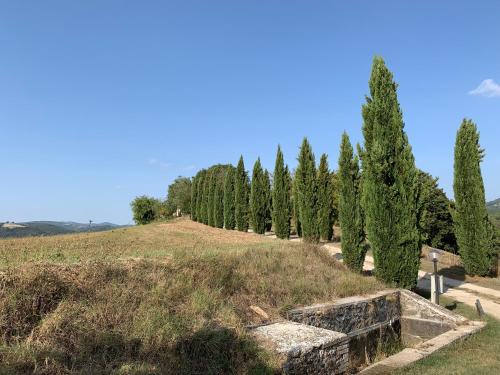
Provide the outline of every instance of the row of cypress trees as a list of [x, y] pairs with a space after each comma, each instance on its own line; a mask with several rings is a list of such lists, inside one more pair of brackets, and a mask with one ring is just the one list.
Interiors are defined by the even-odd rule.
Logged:
[[240, 158], [236, 168], [230, 165], [216, 165], [198, 172], [194, 178], [191, 200], [191, 216], [193, 220], [215, 227], [238, 230], [245, 232], [251, 227], [255, 233], [263, 234], [273, 227], [278, 238], [286, 239], [290, 237], [292, 216], [294, 220], [297, 233], [309, 242], [317, 242], [320, 238], [328, 240], [333, 237], [333, 225], [335, 218], [334, 197], [335, 193], [334, 174], [330, 172], [326, 154], [322, 155], [319, 168], [316, 169], [314, 155], [308, 140], [304, 139], [299, 155], [299, 163], [294, 180], [285, 162], [281, 148], [278, 146], [272, 184], [269, 172], [262, 168], [260, 157], [254, 164], [251, 181], [245, 169], [243, 157]]
[[[407, 288], [415, 287], [417, 281], [422, 243], [422, 220], [425, 192], [406, 133], [397, 95], [397, 84], [382, 58], [374, 57], [369, 84], [370, 94], [362, 108], [364, 143], [358, 147], [356, 156], [346, 132], [342, 136], [337, 174], [330, 173], [326, 154], [322, 155], [317, 169], [314, 154], [307, 138], [303, 140], [298, 157], [298, 165], [293, 177], [285, 164], [281, 149], [278, 145], [272, 187], [268, 171], [262, 168], [259, 158], [254, 164], [251, 184], [241, 156], [236, 168], [229, 165], [218, 165], [199, 172], [194, 179], [192, 201], [192, 219], [214, 226], [247, 231], [250, 225], [256, 233], [262, 234], [273, 226], [278, 238], [289, 238], [292, 218], [298, 235], [308, 242], [317, 242], [321, 239], [330, 240], [333, 235], [333, 225], [337, 212], [342, 232], [342, 250], [345, 263], [354, 271], [361, 272], [367, 248], [367, 238], [374, 255], [376, 276], [384, 282]], [[469, 119], [464, 121], [458, 133], [455, 151], [455, 188], [456, 210], [454, 217], [456, 237], [467, 273], [484, 275], [489, 271], [493, 255], [492, 244], [493, 231], [486, 212], [484, 190], [480, 168], [483, 152], [480, 148], [477, 127]]]

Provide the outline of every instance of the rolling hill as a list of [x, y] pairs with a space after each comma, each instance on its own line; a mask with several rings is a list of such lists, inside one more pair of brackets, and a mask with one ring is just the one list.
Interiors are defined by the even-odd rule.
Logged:
[[0, 238], [24, 237], [37, 236], [49, 236], [53, 235], [86, 232], [95, 232], [113, 229], [121, 227], [121, 226], [114, 224], [105, 222], [103, 223], [93, 223], [90, 227], [89, 224], [70, 222], [46, 221], [30, 221], [32, 222], [12, 223], [0, 223]]
[[493, 201], [487, 203], [487, 208], [489, 213], [492, 214], [496, 213], [500, 213], [500, 198]]

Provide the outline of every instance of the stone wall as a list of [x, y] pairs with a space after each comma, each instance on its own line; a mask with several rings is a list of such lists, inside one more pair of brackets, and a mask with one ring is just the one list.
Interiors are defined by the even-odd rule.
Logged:
[[339, 300], [334, 303], [316, 305], [308, 307], [290, 310], [287, 314], [287, 319], [316, 327], [327, 329], [352, 335], [364, 331], [368, 331], [379, 328], [383, 325], [389, 324], [400, 319], [401, 311], [399, 297], [399, 291], [386, 291], [365, 297], [352, 297]]
[[349, 338], [345, 334], [291, 322], [281, 322], [257, 327], [252, 329], [253, 334], [265, 345], [269, 347], [276, 352], [282, 357], [282, 369], [284, 373], [288, 375], [311, 374], [342, 374], [346, 371], [349, 360]]

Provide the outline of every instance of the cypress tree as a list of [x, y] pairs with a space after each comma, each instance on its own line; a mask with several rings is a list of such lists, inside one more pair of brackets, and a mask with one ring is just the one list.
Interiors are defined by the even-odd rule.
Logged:
[[264, 172], [261, 167], [260, 158], [258, 158], [254, 165], [252, 176], [251, 190], [250, 195], [250, 214], [252, 227], [254, 232], [260, 234], [264, 234], [266, 225], [266, 215], [268, 206], [266, 192], [266, 182]]
[[283, 155], [280, 146], [278, 146], [274, 172], [272, 195], [273, 216], [274, 230], [277, 237], [283, 239], [288, 239], [290, 235], [291, 204], [290, 197], [290, 176], [287, 168], [284, 163]]
[[197, 210], [196, 206], [197, 202], [197, 189], [198, 179], [196, 175], [192, 180], [191, 197], [191, 220], [196, 221], [197, 219]]
[[235, 195], [234, 188], [235, 172], [234, 167], [230, 166], [227, 170], [225, 175], [224, 186], [224, 225], [225, 229], [231, 230], [235, 228]]
[[385, 282], [395, 284], [400, 287], [413, 288], [416, 284], [420, 262], [421, 243], [419, 227], [419, 186], [413, 154], [404, 130], [404, 124], [397, 96], [397, 85], [393, 80], [393, 75], [387, 68], [382, 58], [375, 57], [372, 68], [369, 85], [371, 93], [362, 109], [363, 119], [364, 150], [362, 155], [363, 177], [363, 209], [365, 213], [368, 238], [374, 254], [376, 276]]
[[207, 221], [208, 225], [214, 227], [215, 225], [215, 201], [216, 179], [216, 172], [213, 167], [211, 170], [209, 180], [208, 201], [207, 206], [208, 204], [208, 216]]
[[319, 238], [317, 201], [317, 182], [315, 162], [315, 158], [307, 138], [304, 138], [300, 150], [296, 175], [297, 183], [297, 190], [300, 219], [303, 237], [306, 242], [318, 242]]
[[341, 240], [342, 244], [342, 254], [345, 264], [352, 270], [356, 272], [362, 272], [366, 251], [364, 227], [363, 217], [361, 209], [360, 175], [358, 158], [353, 156], [353, 149], [348, 136], [344, 131], [342, 138], [339, 160], [338, 182], [339, 192], [339, 219], [342, 232]]
[[248, 176], [245, 170], [244, 163], [242, 155], [239, 160], [235, 174], [235, 216], [236, 226], [239, 231], [247, 232], [249, 224], [248, 223], [249, 210], [248, 205], [249, 188], [248, 185]]
[[271, 187], [270, 174], [266, 168], [264, 171], [265, 193], [266, 200], [265, 223], [265, 231], [271, 231], [272, 227], [272, 194]]
[[486, 208], [484, 188], [480, 165], [484, 156], [484, 151], [480, 148], [478, 131], [476, 126], [470, 119], [464, 119], [457, 134], [455, 149], [454, 176], [454, 190], [456, 205], [454, 218], [455, 222], [455, 231], [460, 255], [466, 271], [470, 275], [479, 275], [483, 276], [488, 274], [491, 266], [493, 246], [492, 233]]
[[214, 226], [218, 228], [223, 228], [224, 224], [224, 182], [225, 170], [228, 168], [225, 166], [218, 166], [215, 179], [214, 204]]
[[334, 225], [338, 225], [339, 223], [339, 177], [337, 173], [333, 172], [332, 172], [330, 178], [331, 176], [331, 186], [332, 192], [331, 190], [332, 200], [332, 205], [333, 221]]
[[209, 211], [209, 194], [211, 178], [211, 171], [207, 170], [204, 177], [203, 187], [202, 198], [202, 223], [208, 225]]
[[333, 211], [332, 180], [329, 168], [326, 154], [322, 154], [318, 171], [318, 176], [317, 180], [318, 188], [318, 221], [320, 238], [324, 240], [331, 240], [333, 235]]
[[203, 194], [204, 180], [206, 171], [204, 170], [203, 170], [198, 173], [197, 182], [197, 196], [196, 201], [197, 221], [199, 222], [203, 222], [202, 216], [203, 216], [202, 210], [203, 198]]
[[300, 211], [298, 195], [298, 191], [297, 184], [298, 186], [297, 177], [297, 170], [295, 170], [292, 183], [292, 200], [293, 216], [296, 233], [298, 237], [302, 237], [302, 226], [300, 220]]

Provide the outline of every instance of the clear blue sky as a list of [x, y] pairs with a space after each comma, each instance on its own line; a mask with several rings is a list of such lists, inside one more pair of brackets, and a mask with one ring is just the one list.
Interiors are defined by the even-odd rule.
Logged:
[[455, 133], [463, 117], [471, 117], [478, 125], [487, 155], [482, 167], [488, 200], [500, 197], [500, 1], [258, 1], [108, 1], [104, 0], [34, 1], [0, 1], [0, 154], [2, 162], [0, 193], [0, 220], [57, 220], [131, 222], [129, 203], [138, 194], [164, 197], [169, 183], [178, 175], [192, 176], [199, 169], [215, 163], [235, 163], [242, 153], [248, 170], [259, 155], [266, 167], [272, 170], [277, 143], [281, 143], [288, 163], [293, 169], [302, 136], [309, 136], [318, 160], [321, 153], [328, 153], [331, 166], [336, 166], [341, 132], [346, 129], [355, 142], [361, 141], [361, 106], [367, 93], [370, 67], [374, 54], [383, 56], [399, 84], [399, 95], [408, 134], [419, 167], [440, 178], [441, 185], [452, 198], [453, 152]]

